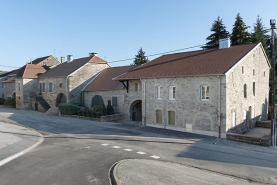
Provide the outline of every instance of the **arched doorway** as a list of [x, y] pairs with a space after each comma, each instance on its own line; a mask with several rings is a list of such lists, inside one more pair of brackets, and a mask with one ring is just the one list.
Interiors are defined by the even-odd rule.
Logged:
[[12, 97], [12, 98], [16, 98], [16, 92], [13, 92]]
[[61, 103], [66, 103], [66, 96], [62, 93], [60, 93], [57, 97], [56, 102], [56, 106], [57, 106]]
[[93, 108], [95, 106], [99, 105], [103, 105], [104, 103], [102, 96], [98, 95], [96, 95], [92, 98], [91, 103], [91, 108]]
[[130, 107], [130, 117], [131, 121], [142, 121], [142, 102], [141, 100], [137, 100], [133, 102]]

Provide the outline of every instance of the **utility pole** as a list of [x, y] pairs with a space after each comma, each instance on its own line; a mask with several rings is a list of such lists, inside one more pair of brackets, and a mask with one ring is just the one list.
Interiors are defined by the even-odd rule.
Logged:
[[274, 112], [275, 106], [275, 44], [274, 31], [276, 23], [276, 20], [271, 18], [270, 23], [272, 31], [271, 36], [271, 47], [272, 67], [272, 73], [271, 77], [272, 81], [272, 111], [271, 128], [271, 137], [272, 143], [271, 141], [272, 146], [276, 146], [276, 123], [275, 110]]

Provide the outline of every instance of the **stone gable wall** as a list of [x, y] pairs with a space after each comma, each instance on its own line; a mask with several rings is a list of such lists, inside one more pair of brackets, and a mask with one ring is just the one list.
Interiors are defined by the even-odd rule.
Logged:
[[51, 67], [49, 66], [59, 65], [60, 63], [57, 59], [52, 56], [50, 56], [50, 57], [39, 64], [37, 65], [45, 65]]
[[94, 76], [102, 70], [110, 67], [106, 64], [94, 63], [88, 63], [86, 64], [71, 75], [70, 76], [68, 80], [69, 80], [69, 90], [70, 94], [69, 97], [69, 101], [72, 102], [80, 103], [81, 101], [81, 91], [94, 77]]
[[37, 95], [38, 93], [38, 79], [34, 78], [23, 78], [23, 95], [22, 93], [23, 99], [22, 97], [23, 101], [23, 105], [22, 109], [32, 109], [31, 102], [31, 96], [33, 95]]
[[[226, 124], [226, 132], [233, 132], [237, 133], [246, 132], [240, 129], [253, 128], [258, 120], [267, 120], [269, 87], [269, 74], [270, 70], [263, 52], [261, 46], [259, 46], [251, 53], [231, 71], [226, 75], [227, 81], [227, 106], [226, 111], [227, 117]], [[248, 117], [250, 113], [249, 108], [250, 106], [255, 107], [255, 113], [250, 125]], [[244, 84], [248, 85], [247, 86], [247, 98], [244, 98]], [[253, 94], [253, 82], [255, 82], [255, 97]], [[235, 112], [235, 124], [234, 126], [233, 119], [233, 112]], [[262, 113], [262, 107], [264, 103], [265, 105], [264, 111]], [[242, 65], [244, 69], [244, 74], [242, 74]], [[255, 76], [253, 76], [253, 69], [255, 69]]]

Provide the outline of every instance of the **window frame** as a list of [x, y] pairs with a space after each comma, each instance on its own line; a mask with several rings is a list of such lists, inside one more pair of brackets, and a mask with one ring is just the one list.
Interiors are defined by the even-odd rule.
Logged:
[[252, 89], [253, 87], [252, 92], [252, 93], [255, 98], [255, 88], [256, 90], [255, 85], [255, 80], [252, 84]]
[[162, 86], [157, 86], [156, 85], [155, 90], [156, 99], [161, 100], [162, 98]]
[[[112, 98], [112, 105], [113, 107], [117, 107], [118, 105], [118, 97], [114, 96]], [[117, 101], [114, 101], [115, 100]], [[115, 104], [116, 104], [116, 105], [115, 106]]]
[[244, 66], [242, 66], [242, 74], [244, 74]]
[[141, 84], [139, 83], [135, 83], [135, 92], [137, 92], [141, 90]]
[[[168, 122], [167, 125], [174, 126], [176, 126], [176, 111], [174, 110], [168, 110], [167, 113], [167, 118], [168, 116], [167, 121]], [[169, 112], [174, 112], [174, 124], [170, 124], [170, 119]]]
[[[200, 97], [201, 101], [210, 101], [210, 89], [210, 85], [201, 85], [200, 88]], [[201, 87], [206, 87], [204, 89], [205, 93], [205, 97], [203, 100], [203, 88]], [[209, 94], [207, 97], [207, 92], [208, 92], [209, 92]], [[208, 91], [207, 90], [207, 86], [208, 87]], [[208, 97], [208, 99], [206, 98]]]
[[247, 84], [245, 83], [243, 87], [244, 98], [246, 99], [247, 97]]
[[[171, 100], [176, 100], [176, 86], [172, 85], [168, 86], [168, 91], [169, 95], [168, 93], [168, 99]], [[171, 95], [171, 93], [172, 94], [172, 98]], [[172, 90], [172, 93], [171, 92]]]
[[18, 91], [21, 91], [20, 85], [20, 81], [18, 84]]
[[[53, 84], [54, 83], [50, 82], [48, 84], [48, 92], [50, 92], [50, 93], [53, 92]], [[50, 90], [50, 83], [51, 85], [51, 92]]]

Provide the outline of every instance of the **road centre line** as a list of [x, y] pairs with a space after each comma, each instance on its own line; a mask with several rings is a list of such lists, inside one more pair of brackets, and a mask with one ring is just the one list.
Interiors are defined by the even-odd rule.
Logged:
[[126, 151], [132, 151], [132, 149], [123, 149]]
[[135, 152], [142, 155], [147, 154], [144, 152]]
[[108, 144], [102, 144], [100, 145], [106, 146], [110, 145]]
[[122, 148], [119, 146], [114, 146], [111, 148]]
[[158, 156], [152, 155], [154, 156], [149, 156], [156, 159], [157, 159], [161, 158]]

